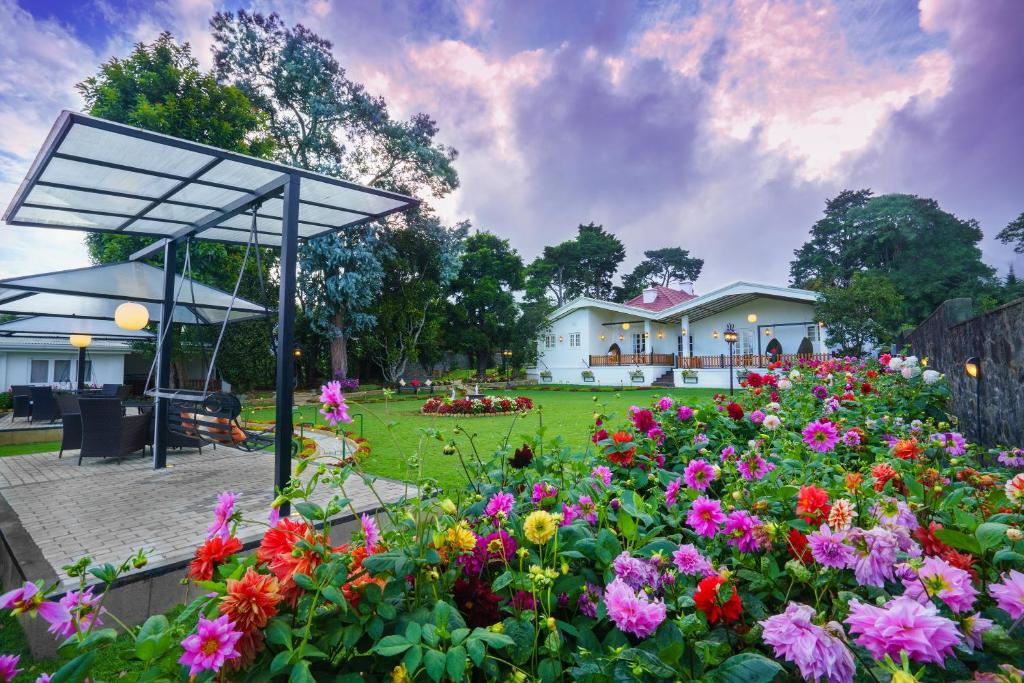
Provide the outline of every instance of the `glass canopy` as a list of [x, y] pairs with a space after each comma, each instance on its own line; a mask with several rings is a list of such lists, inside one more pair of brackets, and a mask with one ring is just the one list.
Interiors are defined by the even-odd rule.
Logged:
[[292, 167], [64, 110], [60, 115], [3, 217], [9, 225], [70, 229], [175, 238], [193, 234], [198, 239], [231, 243], [247, 243], [251, 232], [252, 208], [256, 208], [257, 238], [261, 246], [280, 247], [282, 239], [282, 190], [290, 174], [300, 176], [298, 231], [300, 241], [401, 211], [417, 203], [415, 199]]
[[[51, 315], [112, 320], [117, 306], [126, 301], [134, 301], [147, 306], [151, 320], [160, 320], [164, 278], [163, 270], [139, 261], [132, 261], [0, 280], [0, 313], [20, 315]], [[232, 299], [231, 294], [176, 274], [174, 288], [179, 294], [173, 317], [175, 322], [194, 324], [222, 323], [231, 306], [229, 320], [233, 322], [270, 315], [265, 306], [240, 298]]]
[[155, 335], [144, 330], [135, 331], [121, 329], [113, 321], [50, 316], [32, 316], [0, 324], [0, 337], [16, 337], [58, 335], [63, 336], [77, 334], [90, 336], [97, 339], [140, 340], [154, 339]]

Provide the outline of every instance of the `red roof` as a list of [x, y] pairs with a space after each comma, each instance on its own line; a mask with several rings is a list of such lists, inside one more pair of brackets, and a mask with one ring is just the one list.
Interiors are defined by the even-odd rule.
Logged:
[[655, 286], [656, 296], [652, 303], [644, 303], [644, 297], [643, 293], [626, 302], [626, 305], [637, 307], [652, 311], [660, 311], [689, 300], [695, 298], [695, 295], [679, 290], [663, 286]]

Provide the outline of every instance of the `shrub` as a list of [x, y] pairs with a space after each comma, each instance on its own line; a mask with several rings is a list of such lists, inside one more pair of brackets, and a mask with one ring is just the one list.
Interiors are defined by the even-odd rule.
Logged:
[[0, 392], [0, 411], [11, 410], [13, 407], [13, 398], [11, 392]]
[[455, 415], [505, 414], [506, 413], [527, 411], [533, 409], [533, 403], [530, 398], [523, 396], [514, 397], [500, 396], [485, 396], [480, 399], [455, 399], [439, 396], [434, 396], [426, 400], [421, 408], [422, 414]]

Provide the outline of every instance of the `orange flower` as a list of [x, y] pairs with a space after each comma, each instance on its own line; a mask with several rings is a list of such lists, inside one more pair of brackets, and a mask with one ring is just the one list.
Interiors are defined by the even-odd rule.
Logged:
[[219, 536], [215, 536], [196, 549], [195, 557], [189, 566], [188, 577], [194, 581], [207, 581], [212, 579], [215, 566], [223, 563], [232, 555], [242, 550], [241, 542], [232, 535], [225, 540]]
[[632, 464], [636, 448], [635, 446], [622, 450], [622, 445], [632, 443], [633, 439], [631, 435], [624, 431], [618, 431], [612, 435], [612, 439], [615, 443], [612, 451], [608, 455], [609, 460], [614, 463], [627, 467]]
[[806, 521], [816, 524], [822, 522], [829, 512], [831, 508], [828, 504], [828, 492], [811, 484], [810, 486], [801, 486], [798, 496], [796, 510], [797, 514], [804, 516]]
[[[358, 546], [352, 549], [352, 561], [349, 567], [348, 575], [357, 577], [345, 583], [341, 589], [343, 594], [352, 606], [357, 607], [361, 600], [363, 592], [368, 584], [375, 583], [383, 589], [386, 581], [382, 578], [373, 578], [362, 569], [362, 561], [371, 553], [363, 546]], [[341, 546], [338, 550], [345, 553], [349, 547]]]
[[914, 460], [924, 452], [924, 448], [919, 445], [916, 438], [898, 440], [893, 446], [893, 455], [904, 460]]
[[857, 492], [863, 483], [863, 474], [859, 472], [850, 472], [846, 474], [845, 483], [845, 487], [851, 494]]
[[263, 648], [263, 635], [262, 630], [277, 612], [277, 605], [282, 599], [279, 589], [279, 583], [275, 577], [258, 573], [253, 568], [249, 568], [241, 580], [227, 580], [227, 593], [222, 599], [219, 605], [219, 611], [228, 616], [236, 629], [243, 632], [243, 636], [239, 641], [237, 647], [241, 655], [239, 659], [230, 662], [231, 668], [236, 670], [248, 665]]
[[295, 605], [303, 590], [293, 580], [295, 574], [312, 574], [314, 569], [322, 563], [322, 559], [316, 552], [309, 550], [296, 551], [295, 545], [301, 537], [311, 546], [320, 545], [329, 545], [329, 541], [323, 533], [316, 533], [305, 523], [284, 518], [279, 521], [276, 527], [265, 534], [257, 553], [258, 560], [267, 565], [277, 578], [280, 584], [279, 589], [285, 600], [291, 605]]
[[871, 470], [872, 475], [875, 480], [874, 487], [876, 491], [881, 492], [888, 481], [896, 478], [898, 474], [892, 466], [886, 463], [880, 463], [873, 466]]

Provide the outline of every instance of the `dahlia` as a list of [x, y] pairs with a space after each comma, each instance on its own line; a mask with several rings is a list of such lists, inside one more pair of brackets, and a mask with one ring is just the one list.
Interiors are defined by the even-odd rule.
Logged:
[[856, 552], [853, 564], [856, 580], [861, 584], [884, 588], [885, 580], [893, 580], [896, 555], [898, 548], [896, 535], [884, 527], [876, 526], [869, 530], [854, 528], [847, 534]]
[[230, 535], [228, 524], [233, 514], [236, 501], [239, 494], [227, 491], [219, 495], [217, 504], [214, 511], [215, 517], [215, 521], [208, 530], [208, 539], [219, 536], [225, 541]]
[[678, 478], [667, 484], [665, 495], [666, 501], [666, 505], [669, 509], [675, 506], [678, 501], [678, 494], [682, 487], [682, 480]]
[[914, 438], [898, 440], [892, 445], [892, 452], [895, 457], [906, 460], [914, 460], [924, 452], [924, 448], [919, 445], [915, 436]]
[[810, 485], [808, 486], [801, 486], [797, 498], [796, 513], [804, 517], [805, 521], [809, 523], [818, 523], [827, 517], [830, 510], [828, 503], [828, 492], [816, 486]]
[[709, 560], [704, 556], [700, 552], [696, 547], [691, 544], [680, 545], [677, 550], [673, 552], [673, 563], [680, 573], [692, 576], [705, 575], [711, 572], [712, 566]]
[[1020, 619], [1024, 613], [1024, 573], [1011, 569], [1008, 574], [1004, 575], [1000, 583], [994, 583], [989, 586], [989, 594], [996, 602], [999, 608], [1005, 611], [1014, 619]]
[[775, 656], [795, 664], [805, 680], [819, 682], [823, 679], [828, 683], [852, 683], [856, 667], [852, 653], [842, 640], [831, 633], [842, 633], [842, 628], [838, 623], [829, 622], [829, 631], [811, 622], [816, 613], [810, 606], [790, 602], [784, 612], [759, 622], [763, 627], [762, 640], [773, 647]]
[[1024, 467], [1024, 449], [1017, 448], [1010, 451], [1001, 451], [997, 458], [999, 462], [1008, 467], [1019, 468]]
[[456, 605], [463, 616], [468, 626], [472, 628], [486, 628], [500, 621], [500, 596], [493, 592], [489, 584], [476, 577], [465, 579], [461, 578], [456, 580], [453, 587], [453, 595]]
[[743, 552], [753, 552], [759, 549], [760, 544], [754, 534], [754, 530], [760, 523], [759, 519], [744, 510], [734, 510], [726, 516], [723, 532], [728, 536], [727, 543]]
[[827, 420], [822, 420], [809, 423], [804, 429], [802, 433], [804, 443], [814, 450], [821, 453], [826, 453], [832, 451], [835, 447], [839, 439], [838, 429], [833, 423]]
[[715, 469], [707, 461], [700, 459], [693, 459], [687, 466], [684, 471], [684, 480], [689, 487], [699, 491], [705, 491], [716, 477]]
[[808, 543], [813, 557], [818, 563], [831, 568], [842, 569], [849, 567], [853, 562], [855, 555], [854, 549], [844, 543], [846, 535], [842, 532], [833, 533], [828, 526], [823, 524], [818, 531], [811, 533], [808, 537]]
[[711, 539], [718, 533], [720, 525], [726, 520], [726, 515], [722, 512], [721, 503], [717, 500], [706, 498], [708, 497], [700, 496], [692, 502], [686, 521], [686, 524], [694, 530], [697, 534]]
[[982, 617], [980, 613], [977, 613], [963, 618], [960, 624], [961, 630], [968, 645], [974, 649], [981, 649], [983, 644], [982, 639], [983, 634], [994, 626], [994, 622], [992, 620]]
[[886, 463], [879, 463], [871, 467], [871, 474], [875, 481], [873, 486], [877, 492], [881, 492], [884, 488], [887, 482], [897, 478], [898, 474], [892, 466]]
[[850, 500], [840, 498], [835, 501], [829, 511], [828, 518], [828, 522], [829, 526], [839, 531], [844, 531], [850, 528], [852, 521], [857, 515], [854, 505]]
[[467, 553], [473, 551], [477, 544], [477, 536], [470, 528], [468, 522], [463, 520], [446, 530], [445, 545], [457, 554]]
[[958, 456], [966, 453], [966, 442], [964, 438], [961, 434], [954, 432], [949, 432], [945, 433], [939, 433], [931, 435], [931, 440], [947, 451], [951, 456]]
[[52, 624], [61, 624], [66, 622], [70, 619], [70, 615], [66, 607], [58, 602], [46, 601], [37, 583], [26, 582], [19, 588], [14, 589], [0, 596], [0, 609], [10, 609], [13, 615], [27, 614], [33, 618], [37, 615]]
[[218, 606], [219, 611], [229, 619], [242, 634], [242, 638], [238, 640], [239, 659], [231, 664], [236, 668], [251, 662], [257, 653], [263, 649], [263, 637], [262, 630], [273, 616], [277, 615], [277, 604], [284, 598], [279, 591], [279, 583], [274, 576], [261, 574], [250, 567], [240, 580], [228, 579], [226, 588], [227, 592]]
[[524, 444], [521, 448], [515, 450], [512, 458], [510, 459], [509, 464], [513, 469], [524, 469], [531, 463], [534, 455], [532, 450], [529, 445]]
[[720, 592], [725, 581], [721, 576], [715, 575], [705, 578], [700, 581], [693, 597], [696, 606], [705, 616], [709, 624], [713, 625], [721, 621], [728, 623], [739, 619], [742, 609], [742, 604], [735, 587], [730, 585], [730, 595], [724, 599]]
[[666, 608], [664, 602], [657, 600], [650, 600], [644, 592], [637, 593], [619, 577], [606, 586], [604, 593], [604, 600], [609, 617], [621, 631], [634, 635], [639, 638], [645, 638], [655, 632], [666, 616]]
[[1013, 503], [1024, 507], [1024, 473], [1020, 473], [1016, 475], [1005, 484], [1005, 492], [1008, 499]]
[[528, 515], [524, 521], [524, 534], [528, 540], [537, 545], [544, 545], [553, 537], [557, 529], [553, 518], [550, 513], [543, 510], [536, 510]]
[[844, 444], [850, 447], [855, 447], [861, 445], [861, 434], [857, 430], [851, 429], [844, 433], [842, 440]]
[[500, 514], [506, 519], [512, 512], [515, 501], [514, 495], [503, 491], [499, 491], [490, 499], [485, 509], [485, 514], [493, 519]]
[[689, 421], [693, 417], [694, 413], [693, 409], [689, 407], [684, 405], [679, 407], [677, 411], [677, 416], [680, 421], [685, 422]]
[[805, 564], [809, 564], [813, 559], [812, 553], [808, 545], [809, 541], [808, 537], [796, 528], [790, 528], [787, 533], [788, 553], [795, 559]]
[[743, 478], [748, 481], [758, 481], [768, 474], [772, 468], [759, 454], [749, 452], [744, 454], [737, 464], [737, 468]]
[[605, 486], [610, 486], [612, 479], [612, 471], [606, 466], [601, 465], [593, 467], [591, 475], [596, 481], [600, 481]]
[[636, 429], [639, 433], [647, 434], [658, 427], [658, 423], [654, 420], [653, 413], [649, 410], [642, 410], [635, 406], [630, 407], [631, 418]]
[[370, 515], [363, 513], [360, 517], [361, 527], [364, 537], [364, 543], [367, 549], [372, 549], [377, 545], [381, 538], [381, 534], [378, 526], [376, 522]]
[[600, 603], [602, 598], [601, 588], [598, 585], [587, 581], [578, 601], [577, 605], [581, 613], [590, 618], [596, 618], [597, 614], [597, 607]]
[[978, 593], [972, 584], [970, 575], [964, 570], [954, 567], [939, 557], [926, 557], [920, 567], [915, 570], [914, 576], [902, 579], [905, 589], [904, 595], [915, 599], [922, 603], [928, 601], [930, 597], [937, 597], [944, 601], [955, 614], [971, 611]]
[[184, 652], [179, 659], [179, 663], [190, 667], [189, 674], [192, 678], [207, 670], [217, 672], [229, 660], [241, 657], [236, 646], [243, 634], [235, 629], [228, 616], [223, 615], [213, 621], [200, 616], [196, 633], [188, 636], [181, 642]]
[[0, 683], [11, 683], [23, 669], [17, 668], [20, 660], [20, 655], [0, 655]]
[[897, 499], [887, 497], [881, 499], [874, 504], [870, 511], [882, 524], [891, 527], [902, 527], [910, 531], [916, 530], [919, 525], [916, 517], [905, 502]]
[[48, 629], [50, 633], [67, 639], [77, 631], [89, 631], [94, 627], [100, 625], [100, 613], [98, 608], [102, 598], [94, 594], [91, 586], [82, 591], [71, 591], [67, 593], [60, 599], [59, 604], [67, 610], [69, 618], [62, 622], [53, 622]]
[[612, 568], [617, 578], [623, 581], [634, 590], [642, 590], [647, 585], [656, 590], [659, 586], [659, 575], [655, 564], [649, 560], [642, 558], [633, 558], [628, 551], [624, 551], [613, 561]]
[[930, 603], [922, 604], [906, 596], [901, 596], [887, 602], [883, 607], [860, 603], [856, 598], [850, 602], [850, 613], [845, 622], [850, 628], [851, 634], [861, 634], [854, 641], [869, 651], [876, 660], [881, 660], [887, 655], [898, 659], [901, 651], [905, 651], [911, 660], [922, 662], [928, 662], [943, 666], [945, 657], [952, 653], [954, 646], [960, 643], [962, 638], [953, 621], [939, 615], [936, 607]]
[[744, 416], [743, 408], [737, 403], [731, 402], [726, 407], [726, 411], [729, 417], [735, 421], [741, 420]]
[[778, 429], [781, 425], [781, 420], [778, 416], [773, 414], [769, 414], [764, 418], [763, 422], [763, 426], [770, 431], [774, 431]]
[[534, 484], [531, 495], [531, 499], [534, 504], [549, 505], [554, 502], [559, 490], [554, 486], [546, 482], [538, 482]]
[[672, 409], [673, 405], [673, 398], [666, 396], [660, 399], [657, 403], [658, 409], [662, 411], [667, 411]]
[[752, 423], [756, 425], [761, 425], [764, 421], [766, 416], [765, 413], [759, 410], [755, 410], [750, 414], [749, 418]]
[[352, 423], [353, 421], [349, 415], [344, 395], [341, 390], [341, 385], [339, 381], [335, 380], [322, 385], [319, 399], [322, 405], [320, 412], [331, 425], [332, 427], [336, 427], [339, 422]]
[[294, 581], [294, 575], [299, 574], [311, 575], [323, 559], [314, 551], [309, 549], [300, 551], [296, 546], [298, 539], [303, 539], [310, 545], [325, 544], [329, 542], [325, 535], [315, 533], [306, 523], [284, 518], [279, 521], [278, 525], [265, 534], [257, 551], [257, 560], [261, 563], [265, 563], [278, 579], [280, 591], [288, 603], [294, 605], [303, 591]]
[[[633, 437], [627, 432], [619, 431], [611, 436], [614, 443], [608, 455], [609, 461], [624, 467], [632, 465], [636, 448], [633, 444]], [[625, 446], [629, 443], [629, 447]]]

